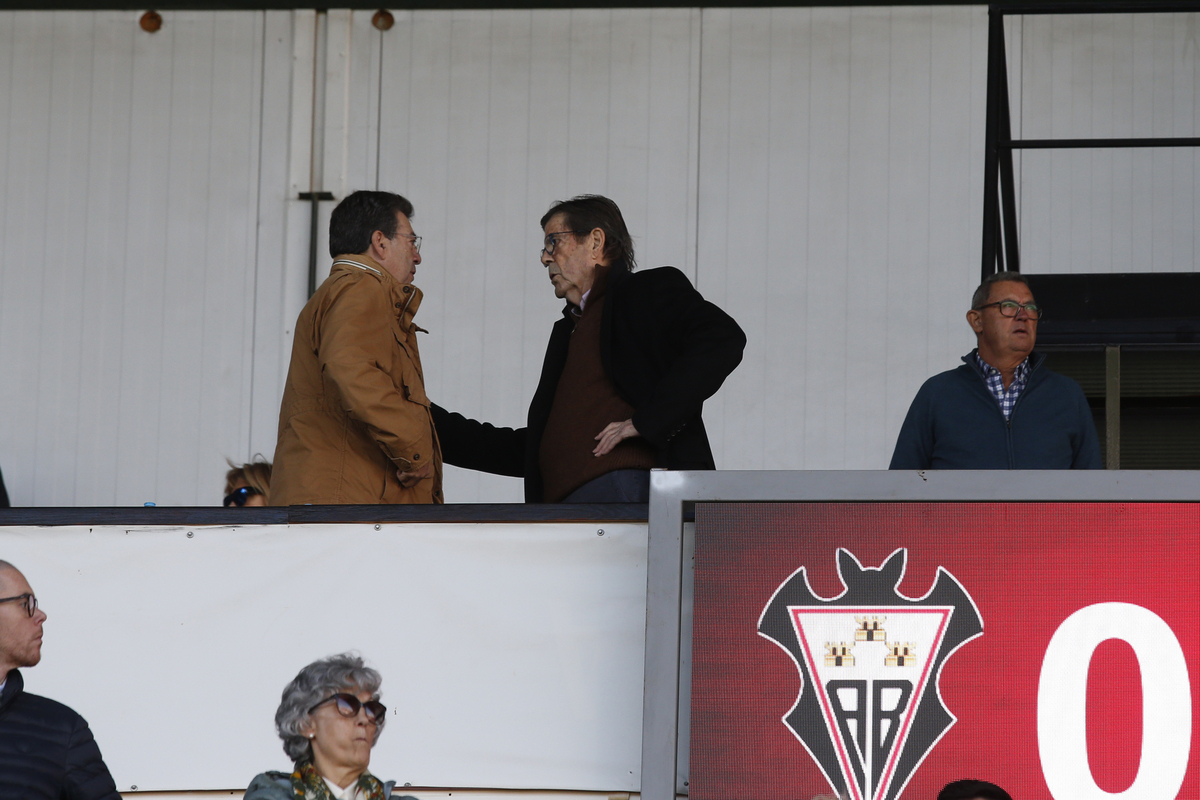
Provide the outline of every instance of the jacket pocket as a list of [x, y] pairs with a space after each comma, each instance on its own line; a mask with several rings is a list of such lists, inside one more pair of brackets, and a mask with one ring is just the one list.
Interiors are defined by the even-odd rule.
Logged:
[[411, 364], [406, 364], [401, 376], [401, 385], [405, 399], [426, 407], [430, 407], [430, 402], [424, 390], [423, 380]]

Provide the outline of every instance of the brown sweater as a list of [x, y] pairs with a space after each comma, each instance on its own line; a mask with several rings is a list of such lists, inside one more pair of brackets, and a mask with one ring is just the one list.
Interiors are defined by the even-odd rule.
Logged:
[[600, 346], [600, 334], [608, 272], [608, 267], [599, 266], [582, 315], [578, 318], [569, 344], [567, 360], [559, 381], [540, 446], [539, 456], [546, 502], [558, 502], [580, 486], [607, 473], [622, 469], [649, 469], [657, 465], [655, 449], [639, 436], [625, 439], [604, 456], [596, 457], [592, 452], [598, 443], [595, 438], [608, 424], [631, 419], [635, 409], [622, 399], [603, 369]]

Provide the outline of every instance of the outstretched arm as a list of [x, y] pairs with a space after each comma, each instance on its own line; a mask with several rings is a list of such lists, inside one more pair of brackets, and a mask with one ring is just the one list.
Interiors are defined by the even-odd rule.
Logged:
[[454, 466], [496, 474], [518, 477], [524, 477], [526, 428], [502, 428], [467, 418], [460, 414], [448, 411], [435, 404], [430, 404], [442, 451], [443, 461]]

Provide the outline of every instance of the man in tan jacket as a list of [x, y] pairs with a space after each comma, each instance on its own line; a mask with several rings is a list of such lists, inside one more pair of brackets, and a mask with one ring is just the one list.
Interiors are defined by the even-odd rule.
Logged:
[[411, 284], [419, 258], [420, 241], [411, 228], [412, 204], [403, 197], [388, 192], [360, 191], [347, 196], [335, 209], [330, 220], [330, 252], [334, 259], [330, 275], [310, 299], [297, 320], [289, 373], [284, 390], [270, 493], [270, 505], [325, 504], [443, 503], [441, 452], [425, 391], [414, 320], [423, 293]]

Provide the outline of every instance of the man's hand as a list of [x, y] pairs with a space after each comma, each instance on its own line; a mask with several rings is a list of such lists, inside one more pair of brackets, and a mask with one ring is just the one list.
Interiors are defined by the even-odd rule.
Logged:
[[598, 457], [607, 454], [622, 440], [639, 435], [631, 420], [628, 419], [622, 422], [614, 422], [605, 427], [595, 438], [600, 443], [593, 449], [593, 454]]
[[432, 462], [426, 462], [422, 467], [408, 472], [397, 470], [397, 476], [402, 487], [406, 489], [414, 486], [420, 481], [429, 478], [432, 473]]

